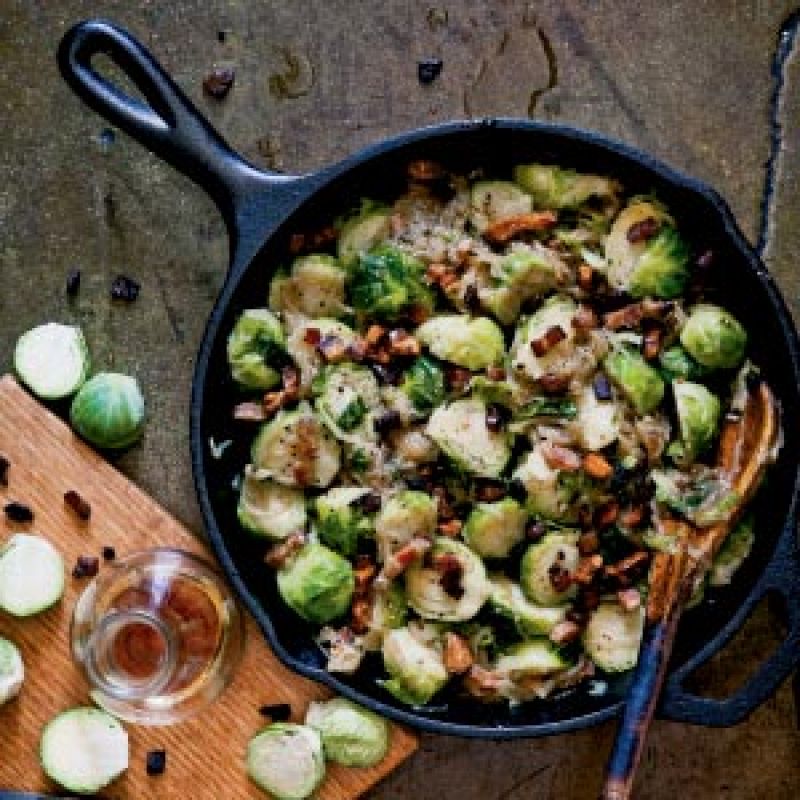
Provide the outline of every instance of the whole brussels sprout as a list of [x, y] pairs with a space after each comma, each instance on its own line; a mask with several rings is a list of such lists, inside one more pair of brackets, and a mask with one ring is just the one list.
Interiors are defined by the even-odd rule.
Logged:
[[423, 355], [415, 360], [411, 366], [405, 373], [399, 387], [408, 397], [416, 412], [423, 414], [428, 413], [444, 401], [445, 393], [444, 374], [436, 363]]
[[145, 408], [143, 396], [136, 380], [129, 376], [116, 373], [98, 373], [82, 385], [72, 402], [70, 412], [70, 421], [77, 433], [92, 444], [104, 449], [120, 449], [130, 446], [142, 436], [145, 420]]
[[260, 730], [250, 741], [247, 748], [246, 761], [248, 776], [263, 790], [276, 800], [305, 800], [313, 795], [325, 777], [325, 763], [322, 740], [319, 733], [309, 726], [286, 723], [274, 723]]
[[617, 343], [613, 346], [603, 362], [606, 374], [619, 388], [640, 415], [646, 414], [656, 409], [662, 401], [665, 387], [662, 379], [657, 371], [647, 363], [639, 352], [629, 345]]
[[519, 165], [514, 168], [514, 181], [532, 196], [535, 208], [552, 209], [577, 209], [591, 198], [597, 198], [614, 200], [621, 189], [617, 181], [597, 175], [583, 174], [556, 166], [535, 163], [524, 165]]
[[717, 432], [720, 415], [720, 403], [717, 397], [701, 384], [680, 380], [672, 383], [679, 425], [681, 452], [680, 463], [684, 466], [689, 464], [709, 447]]
[[379, 550], [380, 560], [385, 561], [390, 554], [415, 538], [430, 538], [436, 530], [437, 518], [437, 505], [434, 498], [424, 492], [407, 490], [398, 493], [385, 502], [375, 521], [375, 529]]
[[659, 358], [660, 371], [665, 380], [669, 382], [679, 379], [695, 381], [705, 376], [708, 370], [691, 357], [685, 348], [677, 344], [661, 351]]
[[527, 515], [522, 507], [516, 500], [508, 497], [496, 502], [478, 503], [467, 518], [462, 535], [467, 544], [482, 558], [506, 558], [514, 546], [523, 540]]
[[381, 762], [388, 752], [390, 730], [388, 722], [376, 714], [367, 710], [344, 698], [334, 698], [327, 701], [317, 701], [311, 703], [306, 714], [305, 723], [320, 734], [326, 759], [350, 767], [371, 767]]
[[355, 584], [353, 569], [348, 561], [324, 545], [309, 543], [277, 573], [278, 590], [285, 603], [304, 619], [319, 624], [325, 624], [344, 615], [350, 606]]
[[374, 515], [365, 511], [358, 501], [371, 493], [370, 489], [355, 487], [335, 487], [315, 499], [313, 507], [316, 515], [316, 530], [322, 542], [346, 557], [353, 557], [357, 552], [359, 541], [362, 537], [370, 536], [374, 531]]
[[363, 199], [359, 212], [350, 217], [342, 224], [337, 243], [337, 251], [340, 262], [347, 268], [351, 267], [362, 254], [371, 250], [391, 235], [391, 209], [368, 199]]
[[407, 627], [389, 631], [385, 636], [382, 649], [384, 665], [391, 678], [383, 682], [383, 687], [399, 700], [409, 705], [424, 705], [448, 682], [448, 674], [441, 655], [434, 647], [424, 644], [414, 637]]
[[433, 308], [433, 295], [424, 281], [425, 268], [422, 262], [407, 253], [387, 245], [383, 245], [359, 257], [352, 266], [349, 278], [349, 288], [350, 302], [355, 310], [372, 316], [392, 318], [415, 305], [429, 310]]
[[275, 311], [300, 313], [309, 317], [330, 317], [341, 316], [345, 307], [345, 284], [346, 272], [331, 255], [317, 253], [298, 257], [293, 263], [290, 272], [276, 274], [270, 285], [269, 306]]
[[505, 353], [505, 346], [502, 331], [494, 322], [486, 317], [472, 317], [468, 315], [441, 314], [430, 319], [416, 329], [416, 336], [436, 357], [474, 371], [502, 363]]
[[705, 367], [726, 369], [737, 366], [743, 359], [747, 342], [747, 333], [743, 326], [726, 310], [711, 304], [701, 304], [692, 308], [688, 318], [680, 334], [681, 343], [695, 360]]
[[246, 474], [242, 483], [237, 510], [237, 516], [240, 523], [246, 530], [257, 536], [273, 540], [281, 540], [304, 528], [306, 521], [306, 510], [304, 494], [300, 490], [278, 484], [268, 480], [259, 480], [250, 474]]
[[285, 357], [286, 343], [284, 334], [279, 319], [268, 309], [251, 309], [242, 313], [229, 336], [227, 344], [227, 355], [233, 379], [245, 388], [263, 390], [269, 389], [278, 384], [280, 377], [279, 364]]

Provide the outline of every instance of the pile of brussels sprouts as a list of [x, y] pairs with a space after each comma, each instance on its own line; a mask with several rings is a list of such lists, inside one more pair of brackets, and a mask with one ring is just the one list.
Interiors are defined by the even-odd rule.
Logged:
[[[703, 297], [712, 254], [691, 249], [670, 210], [652, 196], [630, 196], [615, 179], [539, 164], [520, 165], [509, 181], [454, 175], [432, 162], [414, 162], [407, 193], [385, 204], [366, 199], [359, 210], [334, 221], [336, 239], [328, 252], [301, 252], [270, 280], [268, 305], [243, 312], [229, 335], [228, 356], [237, 396], [236, 417], [260, 423], [241, 485], [238, 514], [242, 528], [267, 544], [282, 600], [315, 630], [331, 671], [355, 672], [366, 659], [383, 659], [383, 688], [400, 702], [423, 706], [441, 692], [466, 693], [478, 699], [522, 702], [547, 696], [598, 673], [627, 671], [637, 663], [652, 555], [675, 549], [674, 518], [701, 527], [726, 520], [737, 500], [714, 458], [720, 427], [741, 411], [742, 386], [757, 369], [746, 359], [747, 332], [733, 314]], [[753, 519], [745, 518], [733, 531], [694, 601], [699, 602], [707, 584], [726, 584], [753, 545]]]

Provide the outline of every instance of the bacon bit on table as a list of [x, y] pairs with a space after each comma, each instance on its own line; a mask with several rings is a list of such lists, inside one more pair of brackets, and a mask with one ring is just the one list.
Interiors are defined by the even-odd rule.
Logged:
[[603, 568], [603, 557], [598, 554], [583, 557], [572, 574], [572, 580], [578, 584], [585, 585], [592, 582], [596, 573]]
[[163, 774], [166, 769], [166, 751], [162, 749], [148, 751], [146, 758], [146, 771], [148, 776], [157, 776]]
[[72, 571], [73, 578], [80, 579], [88, 577], [93, 577], [97, 575], [99, 571], [99, 559], [94, 556], [88, 556], [82, 555], [77, 558], [76, 563]]
[[586, 453], [583, 458], [583, 470], [592, 478], [598, 480], [605, 480], [611, 477], [613, 473], [613, 468], [606, 458], [598, 453]]
[[547, 354], [551, 350], [560, 342], [566, 338], [567, 334], [561, 326], [556, 325], [550, 327], [540, 336], [531, 341], [531, 349], [537, 357], [541, 357]]
[[578, 471], [581, 467], [582, 462], [579, 454], [575, 451], [569, 448], [549, 442], [545, 442], [542, 446], [542, 455], [547, 465], [552, 469], [570, 471]]
[[616, 592], [617, 599], [620, 605], [625, 611], [630, 612], [640, 607], [642, 603], [642, 599], [639, 590], [634, 587], [630, 587]]
[[649, 240], [657, 234], [661, 226], [660, 222], [653, 217], [649, 217], [633, 224], [628, 230], [626, 234], [626, 238], [630, 243], [634, 244]]
[[121, 300], [127, 302], [134, 302], [138, 297], [141, 286], [136, 280], [124, 275], [118, 275], [112, 283], [111, 290], [111, 295], [112, 299]]
[[268, 719], [273, 722], [285, 722], [289, 720], [291, 716], [291, 706], [287, 703], [279, 703], [277, 704], [265, 704], [258, 709], [260, 715]]
[[0, 455], [0, 486], [7, 487], [8, 485], [8, 474], [10, 467], [10, 462], [6, 456]]
[[550, 640], [556, 645], [561, 646], [568, 644], [576, 640], [580, 635], [582, 631], [582, 626], [573, 620], [563, 620], [554, 626], [549, 635]]
[[205, 94], [217, 100], [221, 100], [225, 98], [233, 86], [235, 79], [235, 72], [232, 68], [226, 67], [215, 67], [206, 77], [203, 81], [203, 90]]
[[264, 557], [264, 561], [270, 568], [279, 569], [283, 567], [291, 557], [301, 549], [305, 543], [305, 534], [298, 532], [291, 535], [281, 542], [270, 547], [267, 551]]
[[540, 211], [520, 214], [493, 222], [484, 232], [484, 238], [496, 245], [503, 245], [521, 234], [538, 232], [553, 227], [557, 222], [557, 216], [551, 211]]
[[446, 632], [444, 637], [443, 660], [445, 668], [449, 674], [459, 675], [467, 672], [474, 665], [474, 658], [468, 643], [464, 637], [452, 632]]
[[34, 513], [30, 507], [22, 503], [15, 501], [10, 501], [4, 507], [4, 512], [6, 516], [10, 521], [18, 523], [28, 523], [34, 521]]
[[64, 502], [82, 521], [89, 521], [91, 514], [91, 506], [76, 490], [68, 490], [64, 495]]
[[389, 352], [392, 356], [405, 357], [414, 357], [419, 355], [421, 351], [421, 347], [419, 342], [416, 338], [403, 328], [396, 328], [389, 331]]
[[456, 538], [461, 531], [463, 524], [460, 519], [453, 519], [441, 522], [437, 526], [438, 531], [440, 534], [449, 538]]
[[104, 546], [102, 549], [101, 554], [104, 561], [109, 562], [116, 560], [116, 552], [114, 547], [110, 546]]
[[545, 394], [550, 395], [560, 395], [564, 393], [569, 386], [571, 379], [571, 375], [560, 374], [549, 372], [538, 378], [536, 382], [541, 391]]

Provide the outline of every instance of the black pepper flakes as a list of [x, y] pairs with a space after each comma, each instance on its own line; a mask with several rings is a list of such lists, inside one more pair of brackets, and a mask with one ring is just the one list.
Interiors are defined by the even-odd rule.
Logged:
[[134, 302], [138, 297], [141, 287], [139, 283], [133, 279], [124, 275], [118, 275], [112, 283], [111, 290], [111, 295], [113, 299], [128, 302]]
[[116, 552], [114, 547], [110, 546], [103, 546], [101, 553], [104, 561], [109, 562], [116, 560]]
[[11, 501], [4, 506], [4, 512], [6, 516], [10, 521], [18, 523], [28, 523], [34, 521], [34, 512], [26, 505], [16, 501]]
[[146, 771], [148, 776], [157, 776], [163, 774], [166, 769], [166, 751], [163, 749], [156, 749], [148, 752], [146, 758]]
[[69, 490], [64, 495], [64, 502], [81, 520], [88, 521], [91, 516], [91, 506], [76, 490]]
[[423, 85], [429, 85], [437, 79], [443, 70], [443, 61], [439, 58], [428, 58], [418, 61], [418, 80]]
[[203, 90], [209, 96], [217, 100], [222, 100], [227, 96], [233, 86], [235, 79], [235, 72], [232, 68], [226, 67], [215, 67], [206, 77], [203, 82]]
[[289, 720], [291, 716], [291, 706], [287, 703], [279, 703], [275, 704], [265, 704], [259, 708], [259, 714], [264, 717], [269, 719], [273, 722], [285, 722]]
[[0, 454], [0, 486], [7, 487], [8, 485], [8, 473], [10, 466], [10, 461], [4, 456]]
[[95, 577], [99, 571], [99, 559], [94, 556], [82, 556], [77, 557], [76, 563], [72, 571], [73, 578], [80, 579], [90, 577]]
[[66, 294], [70, 297], [75, 297], [79, 292], [81, 280], [81, 270], [76, 268], [69, 271], [66, 280]]

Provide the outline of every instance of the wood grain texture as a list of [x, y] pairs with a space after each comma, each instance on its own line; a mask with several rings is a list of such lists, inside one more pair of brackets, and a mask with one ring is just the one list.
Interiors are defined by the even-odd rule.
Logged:
[[[103, 545], [115, 547], [118, 558], [148, 547], [168, 545], [208, 555], [202, 543], [155, 502], [77, 438], [65, 424], [33, 400], [11, 377], [0, 378], [0, 452], [10, 460], [8, 487], [0, 489], [0, 504], [13, 499], [28, 504], [37, 516], [30, 526], [1, 522], [0, 542], [19, 529], [34, 531], [48, 538], [62, 553], [69, 571], [79, 555], [99, 555]], [[246, 653], [233, 683], [216, 703], [198, 716], [168, 729], [127, 726], [131, 737], [130, 770], [106, 792], [106, 796], [126, 800], [186, 800], [215, 800], [265, 797], [246, 779], [243, 755], [249, 738], [264, 722], [257, 711], [264, 703], [289, 702], [295, 719], [301, 719], [310, 700], [328, 695], [325, 689], [290, 672], [271, 653], [252, 620], [248, 616]], [[0, 708], [0, 789], [54, 790], [39, 766], [38, 745], [41, 727], [60, 710], [88, 703], [87, 687], [69, 654], [68, 632], [72, 607], [87, 581], [68, 577], [66, 594], [58, 606], [37, 617], [22, 621], [0, 614], [0, 634], [18, 643], [25, 661], [26, 679], [20, 698]], [[417, 749], [415, 736], [394, 726], [390, 755], [374, 769], [358, 770], [330, 766], [320, 797], [324, 800], [345, 800], [362, 794]], [[63, 493], [74, 488], [90, 502], [93, 515], [88, 523], [81, 522], [63, 503]], [[145, 770], [146, 752], [157, 747], [167, 749], [167, 771], [160, 777], [148, 777]]]

